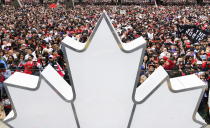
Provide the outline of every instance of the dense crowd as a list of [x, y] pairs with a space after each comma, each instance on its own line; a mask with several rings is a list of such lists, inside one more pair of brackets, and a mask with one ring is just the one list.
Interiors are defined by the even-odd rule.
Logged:
[[4, 105], [6, 112], [5, 116], [9, 112], [10, 108], [7, 97], [3, 88], [3, 81], [16, 71], [23, 72], [29, 74], [39, 75], [39, 71], [43, 70], [47, 64], [51, 64], [65, 80], [69, 80], [65, 61], [61, 47], [61, 41], [66, 36], [70, 36], [84, 44], [92, 32], [103, 10], [106, 10], [123, 43], [127, 43], [139, 37], [143, 36], [147, 41], [147, 47], [141, 68], [142, 72], [139, 81], [139, 85], [146, 80], [153, 71], [161, 64], [169, 73], [171, 77], [186, 75], [195, 73], [202, 79], [207, 82], [209, 80], [210, 58], [210, 37], [194, 44], [185, 34], [181, 34], [178, 32], [177, 25], [195, 25], [204, 31], [210, 32], [210, 12], [209, 14], [210, 6], [161, 6], [157, 7], [153, 6], [137, 6], [133, 5], [129, 6], [111, 6], [103, 5], [95, 6], [91, 5], [83, 6], [78, 5], [73, 9], [66, 9], [64, 6], [60, 5], [56, 8], [51, 8], [47, 5], [29, 5], [16, 9], [12, 6], [8, 5], [1, 8], [0, 17], [0, 98], [2, 102], [0, 106]]
[[167, 70], [169, 70], [169, 74], [173, 77], [195, 73], [201, 75], [205, 75], [205, 79], [209, 79], [210, 57], [210, 38], [209, 36], [205, 39], [199, 42], [194, 42], [189, 39], [185, 34], [179, 33], [177, 26], [180, 25], [194, 25], [210, 34], [210, 29], [209, 20], [210, 16], [209, 11], [209, 6], [202, 7], [200, 6], [189, 7], [179, 6], [167, 6], [155, 8], [151, 6], [147, 7], [143, 7], [135, 6], [131, 8], [126, 6], [117, 8], [116, 10], [126, 10], [126, 14], [122, 11], [111, 12], [110, 15], [113, 24], [121, 38], [123, 43], [127, 43], [141, 36], [145, 37], [148, 41], [143, 63], [141, 67], [142, 70], [147, 71], [146, 74], [142, 73], [142, 78], [141, 82], [149, 76], [151, 69], [152, 71], [160, 65], [161, 65]]

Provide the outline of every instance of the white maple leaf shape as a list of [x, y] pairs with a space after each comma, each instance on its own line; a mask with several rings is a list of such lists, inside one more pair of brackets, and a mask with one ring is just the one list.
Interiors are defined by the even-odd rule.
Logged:
[[7, 121], [10, 127], [19, 128], [40, 128], [44, 127], [49, 128], [57, 128], [59, 127], [64, 128], [68, 125], [68, 128], [76, 128], [77, 126], [74, 116], [73, 110], [73, 106], [71, 102], [73, 95], [71, 88], [65, 80], [49, 65], [48, 65], [41, 74], [41, 76], [39, 77], [22, 73], [17, 72], [6, 80], [5, 83], [7, 86], [7, 91], [12, 102], [12, 104], [15, 114], [14, 118]]
[[[69, 61], [69, 65], [72, 78], [71, 82], [74, 87], [76, 96], [74, 103], [79, 123], [82, 128], [142, 128], [165, 127], [175, 128], [180, 127], [197, 128], [205, 125], [195, 119], [195, 115], [202, 96], [205, 89], [205, 83], [194, 75], [169, 80], [168, 75], [162, 67], [159, 67], [151, 77], [142, 85], [136, 90], [136, 88], [140, 71], [138, 72], [144, 54], [144, 50], [146, 47], [146, 42], [142, 37], [134, 40], [129, 43], [122, 43], [119, 38], [105, 11], [101, 17], [95, 29], [95, 32], [85, 44], [76, 45], [79, 43], [67, 36], [63, 41], [65, 53]], [[187, 82], [193, 77], [192, 83]]]
[[[193, 122], [193, 119], [205, 88], [204, 83], [195, 76], [191, 76], [169, 79], [167, 73], [160, 67], [138, 88], [136, 89], [139, 73], [139, 65], [141, 64], [144, 53], [144, 49], [146, 45], [144, 38], [139, 38], [127, 44], [123, 44], [116, 33], [106, 13], [104, 11], [93, 33], [88, 41], [84, 44], [79, 43], [71, 38], [67, 37], [63, 40], [64, 50], [69, 61], [70, 72], [72, 76], [71, 83], [74, 92], [70, 89], [63, 92], [56, 87], [63, 85], [69, 86], [58, 82], [64, 82], [59, 77], [55, 77], [52, 68], [49, 67], [43, 71], [40, 80], [40, 87], [35, 89], [22, 88], [25, 80], [29, 85], [35, 77], [22, 80], [21, 84], [17, 84], [20, 81], [15, 77], [21, 74], [14, 75], [6, 81], [7, 85], [11, 84], [11, 86], [7, 86], [16, 114], [16, 118], [8, 123], [16, 128], [39, 128], [43, 127], [55, 128], [59, 127], [66, 128], [74, 128], [78, 127], [85, 128], [142, 128], [165, 127], [175, 128], [180, 127], [197, 128], [203, 125], [199, 121]], [[186, 83], [189, 79], [193, 78], [194, 83]], [[74, 96], [68, 96], [69, 94], [74, 94]], [[61, 95], [60, 99], [57, 94]]]

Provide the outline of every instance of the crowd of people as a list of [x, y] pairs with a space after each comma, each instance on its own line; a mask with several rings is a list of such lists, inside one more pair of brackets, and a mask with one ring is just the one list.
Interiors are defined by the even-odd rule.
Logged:
[[157, 68], [160, 64], [167, 70], [169, 70], [169, 74], [173, 77], [195, 73], [199, 74], [199, 75], [203, 74], [208, 80], [210, 61], [210, 36], [199, 42], [194, 42], [188, 38], [187, 34], [183, 34], [178, 31], [178, 25], [194, 25], [201, 29], [209, 34], [210, 32], [209, 18], [210, 18], [209, 10], [209, 6], [179, 7], [181, 6], [167, 6], [155, 8], [151, 6], [149, 7], [138, 7], [138, 6], [130, 8], [131, 7], [120, 7], [115, 10], [126, 10], [126, 14], [120, 14], [120, 11], [112, 12], [110, 13], [110, 17], [114, 26], [121, 38], [122, 42], [127, 43], [141, 36], [148, 40], [147, 47], [143, 63], [140, 69], [148, 71], [145, 76], [142, 72], [142, 80], [149, 76], [151, 70]]
[[[202, 41], [194, 43], [184, 34], [179, 33], [178, 30], [177, 25], [194, 25], [206, 32], [210, 33], [210, 6], [158, 6], [158, 7], [150, 5], [140, 6], [133, 5], [127, 6], [122, 6], [100, 5], [96, 6], [92, 5], [78, 5], [73, 9], [68, 9], [61, 5], [51, 9], [48, 5], [25, 5], [21, 8], [14, 8], [11, 4], [0, 8], [0, 77], [0, 97], [1, 105], [4, 105], [6, 114], [7, 115], [11, 108], [8, 104], [8, 98], [4, 90], [3, 81], [9, 77], [13, 73], [17, 71], [29, 74], [38, 75], [48, 64], [52, 65], [65, 80], [69, 82], [69, 77], [66, 68], [66, 64], [61, 47], [61, 41], [66, 36], [70, 36], [84, 44], [87, 41], [93, 30], [103, 10], [106, 10], [110, 17], [111, 21], [123, 43], [128, 43], [137, 38], [143, 36], [147, 41], [147, 46], [143, 60], [143, 64], [140, 68], [142, 72], [139, 78], [139, 86], [147, 79], [158, 66], [162, 65], [168, 72], [171, 78], [195, 73], [204, 81], [209, 82], [210, 78], [209, 74], [210, 68], [210, 38], [209, 36]], [[210, 116], [205, 113], [203, 114], [207, 123], [210, 123]]]

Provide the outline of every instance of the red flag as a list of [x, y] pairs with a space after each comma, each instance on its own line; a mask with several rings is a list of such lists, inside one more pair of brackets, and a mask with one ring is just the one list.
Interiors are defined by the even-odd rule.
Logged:
[[60, 76], [64, 77], [65, 73], [61, 67], [58, 63], [56, 63], [57, 65], [57, 71], [60, 75]]
[[53, 3], [48, 6], [51, 8], [57, 8], [57, 4], [55, 3]]

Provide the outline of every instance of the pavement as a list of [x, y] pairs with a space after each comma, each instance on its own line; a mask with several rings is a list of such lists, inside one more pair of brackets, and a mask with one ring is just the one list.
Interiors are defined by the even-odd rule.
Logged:
[[[5, 125], [1, 122], [0, 123], [0, 128], [9, 128], [9, 127]], [[206, 127], [206, 128], [210, 128], [210, 125]]]

